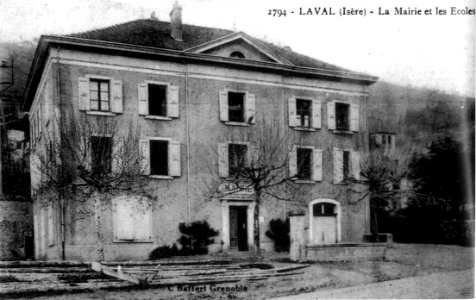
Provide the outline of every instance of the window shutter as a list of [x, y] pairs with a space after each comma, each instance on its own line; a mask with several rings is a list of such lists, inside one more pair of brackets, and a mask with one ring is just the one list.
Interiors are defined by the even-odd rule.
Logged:
[[[112, 173], [116, 173], [117, 174], [122, 172], [123, 171], [123, 155], [125, 154], [123, 150], [123, 147], [125, 143], [121, 141], [117, 136], [112, 142], [113, 143], [112, 148], [112, 156], [111, 158], [112, 162], [111, 170], [112, 168]], [[129, 171], [131, 170], [126, 170]]]
[[175, 85], [169, 85], [167, 89], [167, 115], [168, 117], [177, 118], [179, 117], [179, 87]]
[[391, 148], [389, 149], [394, 150], [395, 148], [395, 141], [396, 137], [397, 136], [393, 135], [391, 137]]
[[330, 130], [334, 130], [336, 129], [335, 110], [335, 102], [333, 101], [328, 101], [327, 104], [327, 117], [328, 129]]
[[359, 131], [359, 105], [354, 103], [352, 103], [350, 107], [351, 107], [350, 112], [350, 127], [351, 131]]
[[360, 169], [361, 171], [360, 164], [360, 153], [356, 151], [352, 151], [351, 154], [352, 172], [355, 180], [360, 180]]
[[123, 113], [123, 88], [122, 81], [120, 80], [112, 80], [112, 96], [111, 111], [115, 113]]
[[293, 97], [292, 97], [288, 99], [288, 117], [289, 127], [296, 127], [297, 125], [297, 121], [296, 116], [297, 118], [296, 111], [296, 99]]
[[344, 178], [343, 173], [343, 150], [334, 147], [333, 151], [333, 155], [334, 173], [334, 184], [342, 182]]
[[219, 102], [220, 116], [220, 120], [225, 122], [229, 120], [228, 115], [228, 94], [226, 90], [219, 92]]
[[138, 109], [139, 115], [147, 115], [149, 114], [148, 107], [149, 107], [148, 100], [148, 84], [146, 83], [140, 83], [138, 86]]
[[256, 120], [255, 111], [255, 106], [256, 98], [255, 94], [246, 93], [246, 117], [245, 121], [248, 123], [253, 124], [255, 124]]
[[318, 181], [322, 181], [323, 179], [323, 177], [322, 172], [323, 174], [322, 165], [322, 149], [314, 149], [313, 156], [313, 180]]
[[89, 83], [89, 79], [85, 77], [80, 77], [78, 80], [78, 92], [79, 110], [89, 110], [90, 108], [90, 96]]
[[374, 135], [376, 145], [382, 145], [382, 135], [380, 134], [375, 134], [375, 137]]
[[144, 205], [148, 205], [147, 204], [137, 201], [136, 200], [131, 210], [133, 213], [132, 217], [134, 226], [133, 227], [133, 236], [134, 240], [146, 241], [150, 241], [152, 239], [151, 224], [151, 210], [149, 206], [149, 208], [143, 207], [138, 207], [140, 203]]
[[130, 240], [134, 239], [134, 220], [132, 215], [133, 213], [132, 206], [129, 202], [129, 200], [125, 198], [121, 198], [120, 200], [116, 200], [114, 205], [115, 207], [115, 212], [114, 233], [115, 239], [120, 240]]
[[256, 145], [251, 145], [250, 147], [249, 145], [250, 153], [250, 162], [251, 162], [250, 166], [256, 168], [260, 163], [259, 159], [260, 159], [259, 147], [255, 146]]
[[169, 166], [169, 176], [172, 176], [177, 177], [181, 176], [180, 155], [180, 143], [177, 141], [170, 141], [169, 144], [169, 152], [168, 150], [169, 155], [168, 159], [170, 160], [168, 162]]
[[140, 139], [140, 143], [141, 161], [141, 173], [144, 175], [149, 175], [150, 173], [150, 151], [149, 140], [147, 139]]
[[321, 115], [321, 100], [315, 99], [313, 99], [312, 102], [312, 124], [311, 124], [313, 128], [320, 129], [321, 127], [322, 120]]
[[229, 173], [228, 153], [228, 144], [226, 143], [219, 143], [218, 147], [219, 161], [219, 176], [222, 177], [228, 177]]
[[292, 177], [297, 175], [297, 149], [294, 145], [289, 155], [289, 176]]
[[76, 158], [80, 166], [84, 167], [87, 171], [91, 169], [91, 160], [92, 156], [91, 149], [91, 142], [90, 138], [92, 138], [86, 133], [82, 133], [78, 134], [77, 139], [78, 144], [76, 150]]
[[54, 235], [55, 231], [54, 220], [54, 213], [53, 206], [51, 203], [48, 207], [47, 211], [47, 215], [48, 225], [47, 223], [48, 231], [48, 245], [50, 246], [54, 245], [55, 240]]

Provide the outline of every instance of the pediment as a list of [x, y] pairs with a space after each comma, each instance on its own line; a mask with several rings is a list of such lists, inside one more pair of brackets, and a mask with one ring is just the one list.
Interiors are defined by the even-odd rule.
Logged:
[[192, 48], [185, 50], [185, 52], [206, 54], [224, 57], [233, 57], [238, 59], [242, 55], [242, 59], [277, 63], [291, 65], [291, 63], [272, 51], [265, 45], [243, 33], [239, 32], [225, 37], [220, 38]]

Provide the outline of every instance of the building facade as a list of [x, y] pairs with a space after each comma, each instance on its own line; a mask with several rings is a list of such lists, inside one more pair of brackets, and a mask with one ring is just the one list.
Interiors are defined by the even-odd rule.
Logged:
[[[255, 206], [253, 195], [244, 193], [219, 198], [209, 197], [207, 183], [219, 177], [224, 183], [252, 146], [247, 140], [240, 139], [245, 131], [262, 128], [264, 120], [271, 120], [292, 136], [294, 157], [304, 157], [304, 164], [290, 160], [287, 172], [300, 174], [300, 184], [309, 190], [305, 200], [294, 204], [270, 198], [264, 199], [260, 212], [261, 248], [268, 251], [273, 250], [273, 242], [265, 235], [270, 219], [285, 218], [289, 211], [299, 209], [309, 214], [308, 235], [312, 244], [360, 241], [369, 228], [368, 202], [351, 205], [353, 197], [342, 183], [347, 176], [359, 177], [359, 155], [368, 149], [366, 114], [367, 86], [375, 82], [377, 78], [341, 69], [253, 38], [244, 33], [181, 24], [180, 7], [173, 7], [170, 23], [153, 20], [139, 20], [102, 29], [70, 36], [43, 36], [40, 40], [31, 71], [24, 106], [30, 113], [32, 153], [44, 151], [46, 136], [59, 131], [62, 126], [78, 118], [114, 119], [121, 129], [135, 123], [140, 129], [139, 150], [142, 155], [142, 173], [147, 176], [157, 200], [156, 206], [139, 209], [130, 195], [116, 195], [102, 205], [100, 233], [105, 260], [145, 259], [154, 247], [176, 243], [180, 236], [178, 223], [205, 220], [220, 233], [209, 247], [211, 252], [253, 250], [253, 217]], [[62, 241], [66, 259], [95, 260], [98, 239], [93, 216], [77, 217], [77, 208], [59, 209], [54, 205], [45, 206], [35, 200], [34, 213], [36, 259], [61, 259]], [[42, 175], [37, 167], [32, 173], [32, 188], [38, 185]], [[32, 170], [36, 166], [32, 155]]]

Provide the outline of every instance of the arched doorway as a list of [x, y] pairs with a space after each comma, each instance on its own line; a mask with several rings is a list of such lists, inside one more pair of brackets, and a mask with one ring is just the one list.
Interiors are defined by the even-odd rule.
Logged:
[[311, 244], [333, 244], [339, 242], [341, 239], [341, 210], [340, 203], [332, 199], [317, 199], [309, 202], [309, 217], [310, 215], [309, 223], [309, 240]]

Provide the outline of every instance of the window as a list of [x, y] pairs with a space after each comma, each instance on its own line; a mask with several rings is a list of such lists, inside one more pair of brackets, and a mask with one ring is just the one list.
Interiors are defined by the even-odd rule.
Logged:
[[335, 104], [336, 116], [336, 129], [339, 130], [349, 130], [349, 104], [345, 103], [337, 103]]
[[168, 142], [159, 140], [150, 140], [150, 175], [161, 175], [168, 176]]
[[228, 147], [228, 152], [229, 176], [235, 176], [239, 175], [240, 169], [245, 165], [247, 152], [247, 145], [239, 144], [229, 144]]
[[165, 85], [152, 84], [148, 84], [149, 115], [167, 117], [167, 86]]
[[230, 56], [231, 57], [235, 58], [239, 58], [244, 59], [245, 57], [243, 53], [239, 51], [235, 51], [231, 53]]
[[345, 180], [349, 178], [350, 170], [350, 152], [348, 151], [343, 151], [343, 169], [342, 169], [344, 180]]
[[169, 138], [153, 137], [140, 139], [141, 163], [142, 164], [141, 171], [143, 175], [152, 175], [156, 178], [161, 179], [174, 179], [171, 177], [177, 177], [181, 176], [181, 160], [180, 143]]
[[112, 157], [112, 137], [96, 136], [91, 136], [91, 144], [92, 172], [98, 174], [103, 173], [111, 173]]
[[219, 92], [219, 97], [220, 121], [223, 121], [225, 124], [235, 126], [247, 126], [255, 123], [255, 106], [256, 98], [255, 94], [250, 93], [246, 92], [236, 91], [223, 90]]
[[152, 242], [152, 211], [146, 200], [133, 196], [121, 196], [112, 200], [114, 209], [113, 208], [114, 242]]
[[311, 101], [308, 100], [298, 99], [296, 101], [296, 108], [297, 116], [298, 126], [303, 127], [310, 127], [311, 125]]
[[90, 91], [90, 109], [94, 111], [101, 111], [110, 112], [110, 85], [109, 80], [90, 79], [89, 83]]
[[297, 168], [298, 166], [297, 176], [299, 179], [303, 179], [307, 180], [311, 179], [312, 170], [311, 172], [312, 165], [312, 149], [304, 148], [298, 148], [297, 151]]
[[228, 92], [228, 113], [229, 121], [234, 122], [244, 122], [244, 107], [245, 93], [232, 92]]
[[318, 203], [313, 205], [313, 216], [335, 216], [336, 214], [336, 205], [331, 203]]

